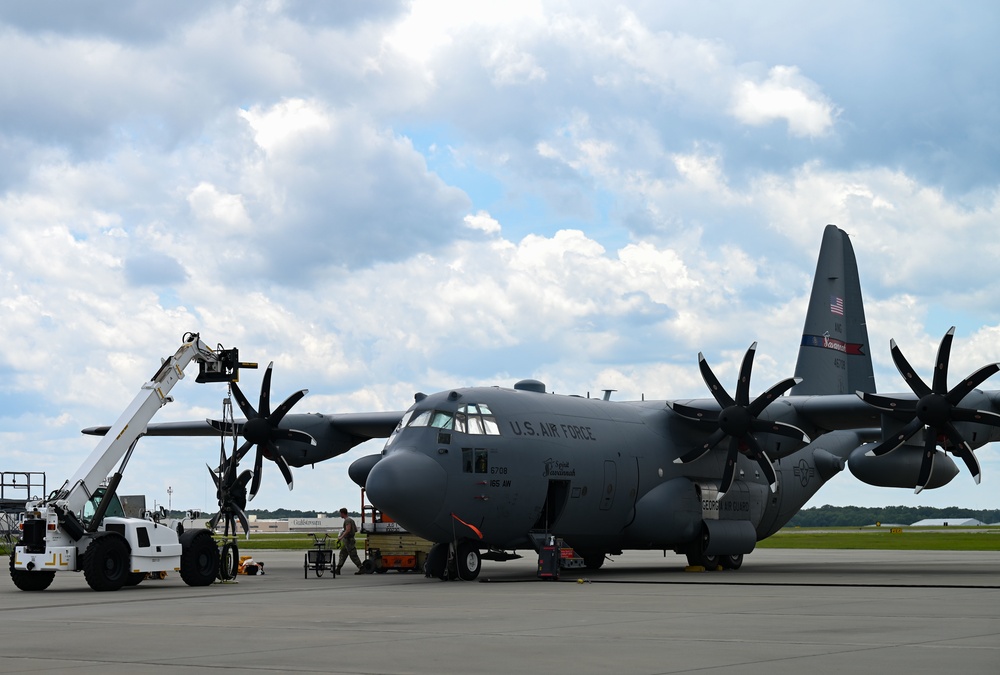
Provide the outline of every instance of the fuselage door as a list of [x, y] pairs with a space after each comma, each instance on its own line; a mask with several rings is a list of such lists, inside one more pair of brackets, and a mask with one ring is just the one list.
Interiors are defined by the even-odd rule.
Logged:
[[617, 470], [615, 462], [611, 460], [604, 460], [604, 478], [603, 489], [599, 508], [602, 510], [610, 510], [613, 504], [617, 485]]

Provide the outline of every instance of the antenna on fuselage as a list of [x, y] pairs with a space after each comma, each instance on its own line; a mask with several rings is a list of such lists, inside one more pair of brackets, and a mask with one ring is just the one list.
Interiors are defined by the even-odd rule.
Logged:
[[612, 389], [604, 389], [602, 390], [604, 394], [603, 399], [605, 401], [610, 401], [611, 399], [611, 394], [618, 390]]

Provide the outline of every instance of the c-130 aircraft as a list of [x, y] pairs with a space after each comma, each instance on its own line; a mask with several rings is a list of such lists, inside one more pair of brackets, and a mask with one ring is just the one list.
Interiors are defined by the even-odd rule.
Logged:
[[911, 391], [903, 394], [876, 394], [857, 264], [847, 233], [832, 225], [825, 228], [794, 374], [751, 399], [749, 391], [756, 342], [747, 352], [732, 390], [718, 380], [700, 353], [700, 369], [711, 399], [621, 401], [548, 393], [543, 383], [524, 379], [512, 387], [459, 388], [430, 395], [419, 394], [406, 412], [343, 414], [286, 414], [304, 392], [296, 392], [272, 414], [269, 407], [270, 368], [266, 374], [257, 411], [234, 383], [233, 392], [248, 422], [150, 424], [147, 435], [241, 434], [246, 440], [234, 456], [241, 457], [257, 445], [255, 471], [229, 475], [244, 490], [252, 475], [251, 497], [257, 491], [263, 457], [277, 461], [291, 488], [290, 466], [310, 464], [338, 455], [371, 438], [388, 437], [383, 452], [356, 459], [348, 472], [375, 506], [412, 532], [437, 543], [427, 560], [427, 574], [441, 578], [476, 579], [483, 559], [503, 560], [518, 557], [510, 551], [540, 548], [551, 536], [560, 538], [580, 555], [589, 569], [599, 568], [607, 557], [631, 549], [675, 551], [694, 567], [738, 569], [757, 543], [780, 530], [825, 483], [848, 466], [856, 477], [871, 485], [921, 490], [944, 486], [960, 472], [949, 454], [961, 458], [978, 484], [981, 470], [972, 449], [1000, 439], [1000, 393], [976, 389], [1000, 367], [991, 363], [948, 389], [948, 367], [954, 328], [941, 341], [930, 385], [915, 372], [893, 340], [890, 347], [893, 360]]

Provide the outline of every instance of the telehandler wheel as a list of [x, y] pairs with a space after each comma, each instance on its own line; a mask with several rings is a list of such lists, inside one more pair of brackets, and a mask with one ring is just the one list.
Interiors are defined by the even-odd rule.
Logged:
[[10, 575], [15, 586], [22, 591], [41, 591], [46, 589], [52, 582], [55, 576], [55, 572], [47, 571], [32, 572], [15, 569], [14, 564], [15, 553], [13, 551], [10, 556]]
[[206, 586], [212, 584], [219, 573], [220, 559], [220, 552], [210, 531], [202, 529], [185, 532], [180, 538], [182, 548], [180, 576], [188, 586]]
[[142, 572], [130, 572], [127, 577], [125, 581], [124, 586], [135, 586], [142, 582], [146, 577], [146, 573]]
[[91, 588], [96, 591], [115, 591], [120, 589], [125, 583], [130, 572], [129, 566], [131, 554], [127, 541], [118, 533], [110, 532], [93, 538], [84, 553], [82, 564], [84, 576]]

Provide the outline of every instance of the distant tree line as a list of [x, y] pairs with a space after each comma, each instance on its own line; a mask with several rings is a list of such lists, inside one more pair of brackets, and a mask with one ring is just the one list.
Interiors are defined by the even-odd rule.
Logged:
[[804, 509], [794, 516], [787, 526], [792, 527], [860, 527], [877, 523], [909, 525], [924, 519], [961, 519], [974, 518], [987, 524], [1000, 522], [1000, 509], [980, 510], [951, 507], [946, 508], [897, 506], [873, 507], [839, 506], [823, 505], [825, 506]]
[[[861, 527], [877, 523], [909, 525], [921, 520], [930, 519], [961, 519], [974, 518], [984, 523], [989, 524], [1000, 522], [1000, 509], [980, 510], [951, 507], [945, 508], [893, 506], [877, 507], [835, 506], [826, 505], [805, 509], [794, 516], [787, 527]], [[281, 508], [274, 510], [246, 510], [247, 515], [256, 515], [259, 520], [270, 520], [301, 518], [314, 518], [317, 512], [311, 509], [307, 511]], [[331, 517], [339, 517], [337, 506], [326, 513]], [[173, 510], [172, 517], [183, 517], [185, 512]], [[210, 518], [215, 512], [204, 514]], [[352, 509], [352, 515], [357, 517], [357, 513]]]
[[[275, 520], [299, 518], [315, 518], [318, 512], [315, 510], [300, 510], [279, 508], [275, 510], [254, 509], [244, 511], [249, 516], [253, 515], [262, 520]], [[168, 512], [168, 517], [178, 518], [182, 518], [186, 515], [185, 511], [175, 509]], [[335, 517], [339, 518], [339, 507], [337, 507], [325, 512], [328, 517]], [[201, 512], [204, 517], [209, 518], [215, 514], [214, 510]], [[357, 511], [350, 509], [352, 517], [360, 514]]]

